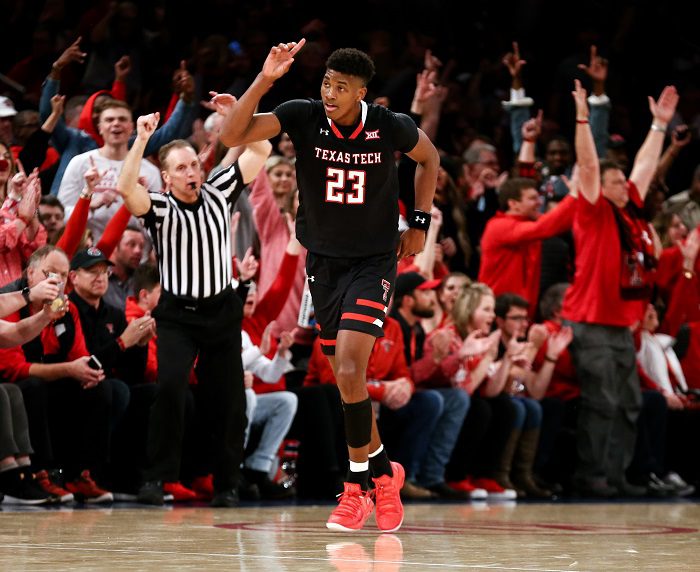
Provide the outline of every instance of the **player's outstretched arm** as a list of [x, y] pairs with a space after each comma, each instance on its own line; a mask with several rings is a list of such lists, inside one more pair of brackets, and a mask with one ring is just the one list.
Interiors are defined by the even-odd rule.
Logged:
[[220, 139], [225, 145], [230, 147], [271, 138], [279, 134], [282, 129], [275, 115], [270, 113], [257, 114], [255, 111], [263, 95], [271, 88], [275, 81], [284, 75], [289, 69], [294, 61], [294, 57], [306, 42], [303, 38], [298, 42], [282, 43], [272, 47], [264, 63], [261, 71], [250, 86], [237, 102], [230, 94], [213, 94], [212, 102], [225, 117], [221, 128]]

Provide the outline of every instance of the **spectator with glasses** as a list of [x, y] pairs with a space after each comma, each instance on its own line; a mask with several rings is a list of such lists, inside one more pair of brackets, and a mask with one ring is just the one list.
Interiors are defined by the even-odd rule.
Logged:
[[[503, 391], [510, 395], [517, 412], [510, 436], [502, 453], [499, 469], [495, 480], [506, 489], [515, 488], [519, 497], [550, 498], [553, 492], [538, 486], [534, 479], [533, 468], [539, 440], [542, 421], [542, 407], [537, 400], [527, 396], [526, 389], [529, 382], [529, 364], [513, 364], [508, 373], [508, 378]], [[528, 314], [529, 308], [528, 301], [516, 294], [506, 293], [496, 297], [495, 312], [497, 326], [501, 333], [501, 345], [498, 355], [504, 355], [511, 340], [521, 341], [526, 338], [530, 321]]]
[[[66, 490], [52, 482], [48, 473], [40, 470], [39, 483], [49, 493], [67, 500], [71, 493], [82, 500], [92, 503], [112, 502], [112, 494], [95, 483], [92, 475], [104, 467], [110, 455], [111, 432], [125, 408], [128, 392], [121, 381], [106, 378], [103, 369], [93, 369], [89, 364], [90, 358], [78, 311], [74, 304], [68, 303], [68, 310], [63, 317], [46, 326], [39, 335], [22, 345], [0, 350], [0, 376], [5, 381], [16, 383], [22, 391], [28, 416], [30, 436], [35, 452], [35, 467], [42, 469], [65, 469]], [[69, 262], [64, 252], [55, 246], [47, 245], [35, 251], [29, 259], [26, 278], [19, 282], [20, 289], [26, 286], [31, 289], [46, 278], [52, 276], [65, 284], [69, 274]], [[6, 318], [10, 321], [17, 321], [41, 310], [42, 301], [35, 301]]]

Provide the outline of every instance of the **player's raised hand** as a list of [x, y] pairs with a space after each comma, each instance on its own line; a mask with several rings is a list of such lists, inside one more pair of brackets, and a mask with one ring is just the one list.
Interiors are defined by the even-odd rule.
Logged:
[[289, 69], [294, 61], [294, 57], [305, 44], [305, 39], [303, 38], [298, 42], [282, 43], [272, 47], [263, 65], [262, 74], [267, 80], [274, 81], [284, 75]]

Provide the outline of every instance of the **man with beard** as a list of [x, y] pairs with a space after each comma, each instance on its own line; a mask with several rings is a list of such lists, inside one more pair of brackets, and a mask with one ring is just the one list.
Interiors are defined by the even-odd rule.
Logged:
[[123, 233], [119, 243], [109, 259], [113, 264], [109, 278], [109, 286], [104, 298], [105, 302], [125, 311], [127, 297], [134, 295], [132, 278], [135, 270], [140, 266], [145, 244], [145, 238], [138, 226], [130, 224]]
[[[442, 498], [458, 499], [485, 498], [487, 493], [481, 489], [458, 491], [448, 486], [445, 481], [445, 469], [455, 445], [470, 403], [469, 395], [459, 388], [445, 388], [416, 391], [412, 402], [418, 398], [431, 403], [436, 400], [438, 414], [432, 433], [424, 429], [424, 436], [430, 436], [426, 441], [426, 447], [415, 460], [415, 469], [412, 474], [410, 463], [406, 465], [408, 483], [413, 476], [420, 487], [429, 490]], [[423, 358], [423, 349], [426, 335], [420, 322], [421, 318], [429, 318], [433, 316], [437, 302], [434, 290], [440, 285], [440, 280], [428, 280], [419, 273], [407, 272], [397, 276], [391, 315], [400, 325], [403, 336], [405, 358], [413, 376], [415, 371], [429, 371], [438, 367], [448, 352], [449, 337], [440, 333], [432, 337], [435, 359]], [[387, 414], [382, 413], [381, 419], [383, 424], [388, 424]]]

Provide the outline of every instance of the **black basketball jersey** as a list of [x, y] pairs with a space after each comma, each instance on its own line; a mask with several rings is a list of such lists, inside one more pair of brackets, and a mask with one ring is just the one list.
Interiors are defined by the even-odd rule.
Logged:
[[412, 119], [404, 114], [395, 113], [379, 105], [361, 102], [361, 113], [357, 124], [351, 127], [338, 126], [327, 117], [320, 100], [292, 100], [282, 104], [273, 111], [280, 121], [283, 131], [288, 133], [296, 150], [296, 174], [299, 191], [299, 208], [296, 221], [297, 238], [312, 253], [333, 257], [364, 257], [391, 251], [398, 246], [398, 197], [399, 189], [396, 165], [395, 151], [410, 152], [418, 142], [418, 130]]

